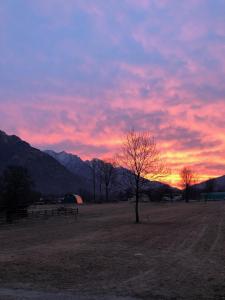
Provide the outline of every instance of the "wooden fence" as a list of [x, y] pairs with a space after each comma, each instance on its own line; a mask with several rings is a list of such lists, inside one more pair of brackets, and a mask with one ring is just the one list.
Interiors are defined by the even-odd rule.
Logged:
[[[19, 211], [12, 215], [12, 218], [13, 222], [20, 219], [25, 218], [41, 218], [41, 217], [45, 218], [53, 216], [67, 216], [71, 215], [75, 216], [75, 219], [78, 215], [78, 211], [79, 213], [77, 206], [76, 208], [68, 207], [63, 207], [61, 208], [56, 208], [40, 209], [36, 209], [25, 211]], [[5, 224], [6, 222], [6, 217], [5, 213], [2, 213], [0, 216], [0, 224]]]
[[78, 208], [57, 208], [53, 209], [49, 209], [33, 210], [29, 210], [28, 213], [28, 217], [40, 217], [45, 216], [43, 217], [52, 216], [57, 216], [62, 215], [66, 216], [69, 215], [73, 215], [77, 216], [78, 214]]

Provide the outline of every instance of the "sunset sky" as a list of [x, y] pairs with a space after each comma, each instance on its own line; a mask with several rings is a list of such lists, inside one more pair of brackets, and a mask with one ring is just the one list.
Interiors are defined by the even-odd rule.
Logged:
[[15, 134], [26, 140], [32, 145], [41, 149], [64, 150], [78, 155], [83, 159], [95, 157], [109, 157], [115, 153], [120, 144], [122, 134], [131, 128], [151, 131], [164, 157], [166, 157], [172, 171], [170, 183], [175, 184], [180, 169], [186, 165], [191, 166], [199, 175], [201, 180], [225, 174], [225, 0], [0, 0], [0, 129], [9, 134]]

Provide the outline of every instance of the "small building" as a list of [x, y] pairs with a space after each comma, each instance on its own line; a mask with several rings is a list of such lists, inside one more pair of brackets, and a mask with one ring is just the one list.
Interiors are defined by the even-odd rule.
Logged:
[[76, 204], [80, 205], [84, 203], [82, 197], [80, 195], [72, 194], [66, 194], [64, 197], [63, 202], [62, 200], [62, 204]]
[[225, 192], [214, 192], [210, 193], [201, 193], [201, 196], [202, 200], [209, 201], [218, 201], [225, 200]]

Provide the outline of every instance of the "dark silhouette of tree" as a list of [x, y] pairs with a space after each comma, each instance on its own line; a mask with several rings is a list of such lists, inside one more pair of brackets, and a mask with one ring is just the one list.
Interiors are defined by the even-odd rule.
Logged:
[[131, 174], [131, 184], [134, 189], [135, 197], [135, 217], [136, 223], [140, 223], [139, 212], [139, 198], [142, 186], [146, 183], [146, 177], [149, 179], [156, 179], [164, 176], [168, 174], [168, 170], [163, 162], [159, 152], [157, 148], [155, 140], [149, 132], [138, 132], [131, 130], [125, 135], [121, 151], [117, 156], [117, 158], [119, 165], [129, 170], [126, 174]]
[[98, 197], [98, 201], [101, 202], [102, 202], [103, 198], [104, 198], [103, 193], [103, 188], [104, 182], [102, 170], [102, 160], [97, 160], [96, 163], [97, 164], [96, 169], [96, 181], [98, 185], [98, 189], [97, 191]]
[[103, 182], [105, 189], [105, 201], [108, 202], [109, 200], [109, 193], [114, 181], [115, 181], [116, 177], [116, 165], [114, 161], [110, 159], [106, 159], [106, 160], [99, 161], [99, 164], [100, 176]]
[[95, 202], [97, 201], [95, 200], [102, 201], [105, 197], [105, 201], [109, 201], [109, 193], [111, 188], [113, 184], [113, 180], [115, 179], [115, 175], [116, 171], [115, 168], [115, 163], [110, 159], [102, 160], [94, 158], [93, 160], [88, 162], [88, 165], [91, 171], [92, 178], [93, 200]]
[[95, 158], [95, 159], [92, 160], [88, 162], [88, 165], [91, 171], [92, 177], [93, 194], [93, 202], [96, 202], [96, 183], [97, 177], [99, 166], [98, 167], [99, 163], [99, 160]]
[[183, 188], [184, 194], [184, 198], [185, 202], [189, 202], [190, 199], [191, 187], [197, 181], [197, 177], [196, 175], [191, 168], [187, 167], [183, 167], [181, 171], [180, 172], [181, 187]]
[[1, 195], [3, 203], [2, 204], [2, 209], [4, 209], [6, 213], [6, 218], [7, 222], [12, 222], [13, 216], [15, 214], [18, 212], [26, 212], [27, 207], [31, 204], [34, 198], [34, 194], [32, 193], [32, 189], [33, 183], [28, 173], [27, 169], [21, 166], [10, 166], [4, 171], [1, 182], [2, 191]]
[[5, 210], [5, 201], [3, 197], [3, 179], [1, 175], [0, 178], [0, 213]]

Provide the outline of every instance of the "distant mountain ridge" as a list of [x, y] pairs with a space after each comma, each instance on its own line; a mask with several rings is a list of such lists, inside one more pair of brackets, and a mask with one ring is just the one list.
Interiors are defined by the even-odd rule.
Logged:
[[44, 194], [62, 194], [68, 192], [79, 192], [79, 190], [82, 185], [82, 180], [77, 176], [73, 174], [69, 171], [56, 160], [47, 154], [37, 149], [32, 147], [26, 142], [22, 140], [18, 137], [14, 135], [8, 135], [4, 132], [0, 130], [0, 174], [2, 174], [5, 168], [10, 165], [18, 165], [23, 166], [27, 168], [35, 184], [35, 188], [39, 191]]
[[[92, 180], [90, 170], [88, 166], [88, 161], [83, 161], [79, 156], [63, 151], [58, 153], [52, 150], [46, 150], [45, 152], [56, 159], [59, 162], [69, 170], [73, 173], [77, 175], [79, 174], [82, 175], [89, 184], [92, 184], [91, 181]], [[214, 189], [215, 191], [224, 190], [225, 190], [225, 175], [223, 176], [205, 181], [198, 184], [194, 185], [197, 189], [203, 190], [207, 187], [206, 186], [209, 181], [213, 181]], [[167, 186], [169, 185], [156, 181], [150, 181], [147, 185], [147, 187], [155, 188], [159, 188], [161, 186]], [[121, 173], [118, 175], [122, 177]], [[178, 190], [175, 187], [174, 190]]]
[[45, 150], [44, 152], [46, 153], [55, 159], [61, 164], [65, 167], [71, 172], [76, 175], [79, 175], [83, 177], [84, 179], [89, 180], [91, 175], [90, 173], [90, 169], [88, 166], [87, 161], [83, 161], [80, 157], [74, 154], [68, 153], [64, 151], [58, 152], [58, 153], [52, 150]]
[[221, 191], [225, 191], [225, 175], [219, 177], [210, 179], [200, 183], [194, 185], [195, 188], [204, 191], [202, 190], [207, 190], [207, 189], [212, 191], [215, 192]]
[[[79, 174], [85, 178], [85, 180], [91, 184], [92, 184], [92, 175], [90, 169], [91, 168], [87, 165], [92, 161], [83, 161], [79, 156], [63, 151], [58, 153], [52, 150], [45, 150], [44, 152], [48, 154], [54, 158], [65, 167], [73, 173], [77, 175]], [[151, 186], [153, 188], [157, 188], [161, 186], [167, 186], [169, 185], [156, 181], [149, 181], [149, 186], [147, 183], [147, 187]], [[124, 170], [121, 168], [117, 168], [117, 174], [120, 179], [118, 180], [123, 182], [122, 178], [124, 174]], [[126, 170], [126, 172], [130, 172], [128, 171]]]

